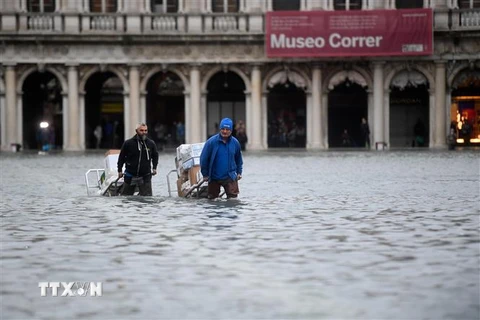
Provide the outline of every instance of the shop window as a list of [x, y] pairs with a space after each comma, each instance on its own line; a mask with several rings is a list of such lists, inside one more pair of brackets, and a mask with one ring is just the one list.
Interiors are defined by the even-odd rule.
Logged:
[[178, 0], [151, 0], [151, 12], [156, 13], [174, 13], [178, 12]]
[[90, 0], [90, 12], [101, 13], [106, 13], [117, 12], [117, 0]]
[[334, 10], [361, 10], [362, 8], [362, 0], [334, 0]]
[[42, 12], [40, 13], [47, 12], [54, 12], [55, 10], [55, 0], [28, 0], [27, 3], [27, 11], [30, 12]]
[[480, 0], [458, 0], [458, 4], [460, 9], [465, 9], [480, 8]]
[[221, 13], [228, 13], [239, 12], [239, 0], [212, 0], [212, 12]]
[[423, 8], [424, 4], [424, 0], [396, 0], [395, 3], [396, 8], [399, 9], [420, 8]]
[[300, 9], [300, 0], [272, 0], [272, 7], [273, 11], [299, 11]]

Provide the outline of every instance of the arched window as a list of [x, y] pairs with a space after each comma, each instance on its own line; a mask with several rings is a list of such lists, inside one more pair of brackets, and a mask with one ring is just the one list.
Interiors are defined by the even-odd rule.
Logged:
[[178, 0], [151, 0], [151, 12], [156, 13], [174, 13], [178, 12]]
[[239, 12], [239, 0], [212, 0], [212, 12], [221, 13], [226, 13]]
[[27, 3], [27, 11], [30, 12], [54, 12], [55, 10], [55, 0], [28, 0]]
[[396, 8], [399, 9], [418, 8], [423, 8], [424, 4], [424, 0], [396, 0], [395, 3]]
[[273, 11], [299, 11], [300, 9], [300, 0], [272, 0], [272, 7]]
[[465, 9], [480, 8], [480, 0], [458, 0], [458, 4], [460, 9]]
[[106, 13], [117, 12], [117, 0], [90, 0], [90, 12], [101, 13]]
[[362, 0], [334, 0], [334, 10], [361, 10], [362, 8]]

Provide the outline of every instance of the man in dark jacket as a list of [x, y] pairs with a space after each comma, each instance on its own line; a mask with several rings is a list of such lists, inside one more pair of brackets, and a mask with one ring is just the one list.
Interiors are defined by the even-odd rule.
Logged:
[[238, 181], [242, 178], [243, 162], [240, 143], [236, 138], [232, 136], [233, 124], [232, 120], [228, 118], [224, 118], [219, 125], [220, 132], [209, 138], [203, 147], [200, 159], [201, 172], [204, 180], [208, 180], [208, 198], [212, 199], [218, 197], [220, 192], [220, 186], [223, 186], [228, 198], [236, 198], [239, 192]]
[[[151, 179], [153, 174], [155, 176], [158, 163], [158, 154], [155, 142], [147, 137], [148, 129], [146, 124], [143, 123], [136, 126], [136, 135], [124, 142], [122, 146], [117, 165], [119, 178], [124, 177], [124, 185], [122, 195], [133, 195], [137, 186], [139, 189], [139, 195], [144, 196], [152, 196], [152, 190]], [[125, 163], [125, 171], [123, 174], [122, 170]]]

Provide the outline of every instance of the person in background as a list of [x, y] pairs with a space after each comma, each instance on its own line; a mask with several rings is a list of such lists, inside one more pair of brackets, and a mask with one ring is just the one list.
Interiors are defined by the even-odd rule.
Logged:
[[349, 134], [347, 129], [344, 129], [344, 130], [341, 137], [342, 141], [342, 146], [345, 147], [351, 147], [352, 145], [352, 141]]
[[235, 127], [235, 136], [239, 142], [241, 147], [241, 150], [244, 151], [245, 149], [246, 144], [248, 141], [247, 135], [246, 132], [246, 128], [244, 122], [240, 120]]
[[[158, 162], [158, 152], [155, 142], [147, 137], [148, 129], [146, 124], [142, 123], [137, 125], [136, 130], [136, 135], [124, 142], [121, 148], [117, 164], [118, 172], [118, 178], [124, 177], [124, 181], [122, 195], [133, 195], [137, 186], [139, 189], [139, 195], [144, 196], [152, 196], [152, 187], [151, 183], [152, 175], [156, 175]], [[121, 171], [125, 163], [125, 172]]]
[[96, 141], [96, 149], [99, 149], [102, 141], [103, 131], [103, 129], [101, 125], [97, 125], [95, 129], [93, 134], [94, 134]]
[[180, 121], [176, 124], [176, 133], [177, 143], [180, 144], [184, 144], [185, 142], [185, 128], [184, 124]]
[[370, 131], [369, 126], [367, 120], [363, 117], [361, 121], [361, 126], [362, 142], [363, 146], [365, 146], [368, 150], [370, 147]]
[[208, 198], [213, 199], [218, 197], [220, 193], [220, 187], [223, 186], [226, 192], [227, 198], [236, 198], [239, 193], [238, 180], [242, 179], [243, 161], [240, 143], [236, 138], [232, 136], [233, 122], [230, 118], [224, 118], [220, 123], [220, 132], [208, 139], [203, 148], [200, 158], [201, 171], [204, 181], [208, 181]]
[[447, 142], [448, 148], [449, 150], [453, 150], [455, 149], [456, 141], [456, 134], [454, 126], [453, 128], [450, 128], [450, 132], [448, 136], [447, 137]]
[[414, 134], [415, 138], [413, 143], [413, 146], [422, 147], [425, 145], [425, 130], [426, 132], [425, 126], [423, 122], [419, 117], [414, 127]]

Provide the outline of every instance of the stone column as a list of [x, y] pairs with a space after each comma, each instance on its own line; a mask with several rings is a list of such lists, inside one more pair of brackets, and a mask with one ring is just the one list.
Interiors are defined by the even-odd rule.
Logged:
[[5, 125], [6, 127], [5, 112], [5, 94], [4, 92], [0, 92], [0, 131], [1, 129], [0, 135], [1, 137], [0, 150], [5, 150], [7, 149], [6, 130]]
[[198, 143], [202, 141], [202, 134], [201, 130], [202, 126], [201, 111], [201, 79], [199, 65], [196, 64], [191, 66], [190, 73], [190, 84], [191, 88], [190, 97], [190, 104], [189, 111], [190, 115], [189, 119], [188, 119], [190, 123], [186, 124], [185, 128], [186, 132], [186, 143]]
[[130, 105], [130, 95], [128, 92], [124, 91], [123, 93], [124, 97], [123, 96], [124, 104], [124, 115], [123, 113], [124, 119], [124, 135], [125, 139], [132, 137], [135, 133], [136, 122], [134, 123], [131, 118], [130, 116], [131, 112]]
[[429, 96], [429, 145], [430, 149], [434, 146], [435, 142], [435, 120], [436, 122], [435, 111], [436, 106], [435, 99], [435, 90], [434, 88], [428, 88]]
[[66, 138], [67, 141], [66, 146], [66, 150], [80, 150], [80, 124], [83, 119], [80, 117], [78, 81], [78, 70], [77, 65], [68, 65], [68, 106], [65, 107], [68, 108], [68, 121], [66, 124], [68, 127], [68, 135]]
[[326, 91], [322, 91], [321, 94], [321, 115], [322, 117], [321, 121], [322, 127], [321, 135], [322, 133], [322, 137], [321, 144], [322, 142], [324, 148], [328, 149], [329, 147], [328, 134], [328, 105], [329, 101], [328, 96], [329, 94], [328, 89]]
[[385, 142], [384, 129], [385, 124], [384, 123], [384, 92], [383, 88], [384, 76], [384, 62], [373, 62], [374, 73], [374, 77], [373, 102], [374, 107], [373, 128], [374, 126], [372, 143], [374, 147], [379, 142], [379, 149], [383, 149], [383, 143]]
[[185, 135], [183, 143], [187, 143], [187, 141], [191, 141], [190, 140], [188, 135], [190, 131], [189, 126], [191, 122], [190, 111], [190, 91], [185, 90], [184, 93], [184, 112], [185, 116], [184, 121]]
[[257, 150], [262, 149], [262, 94], [261, 71], [259, 65], [254, 65], [252, 70], [251, 77], [251, 84], [252, 88], [251, 97], [251, 108], [246, 112], [250, 111], [250, 115], [247, 115], [247, 118], [251, 120], [251, 124], [247, 124], [247, 126], [251, 126], [251, 137], [249, 137], [249, 150]]
[[[252, 121], [249, 117], [252, 115], [251, 108], [251, 91], [246, 90], [244, 91], [245, 95], [245, 108], [246, 112], [245, 119], [246, 129], [246, 133], [248, 138], [252, 136], [250, 124], [252, 123]], [[249, 142], [247, 142], [246, 145], [246, 149], [249, 150]]]
[[374, 98], [373, 89], [368, 89], [366, 90], [367, 94], [367, 102], [368, 108], [367, 106], [368, 119], [367, 119], [369, 126], [371, 134], [370, 133], [370, 138], [371, 148], [369, 149], [375, 149], [374, 134], [372, 125], [374, 124]]
[[322, 76], [321, 69], [319, 65], [313, 66], [312, 79], [312, 94], [311, 92], [312, 100], [312, 108], [310, 116], [307, 113], [307, 119], [311, 119], [307, 125], [312, 127], [308, 131], [312, 136], [306, 138], [309, 143], [307, 146], [308, 149], [324, 149], [323, 141], [324, 139], [323, 135], [322, 112], [322, 96], [321, 92], [322, 88]]
[[79, 89], [79, 118], [80, 128], [79, 132], [80, 136], [79, 141], [80, 139], [80, 147], [81, 151], [86, 149], [85, 128], [85, 95], [86, 95], [85, 91], [81, 90], [81, 92]]
[[62, 149], [65, 150], [67, 149], [68, 145], [69, 129], [66, 124], [68, 124], [69, 120], [69, 112], [68, 103], [69, 105], [68, 98], [68, 91], [63, 91], [63, 89], [61, 93], [62, 99], [62, 112], [63, 110], [62, 117], [62, 134], [63, 140], [62, 145]]
[[268, 149], [268, 97], [269, 91], [267, 90], [262, 92], [261, 117], [262, 120], [260, 122], [262, 127], [261, 134], [261, 148], [264, 150]]
[[200, 130], [200, 141], [206, 141], [207, 139], [207, 123], [208, 103], [207, 99], [208, 91], [206, 90], [202, 90], [201, 92], [200, 107], [200, 117], [199, 124], [201, 125]]
[[385, 133], [385, 141], [388, 149], [389, 147], [390, 149], [390, 93], [391, 89], [385, 89], [384, 87], [384, 107], [385, 105], [384, 113]]
[[[17, 96], [16, 101], [16, 140], [19, 144], [23, 144], [23, 95], [23, 91], [18, 91], [16, 92]], [[39, 126], [38, 122], [36, 125]]]
[[14, 65], [6, 65], [5, 75], [6, 99], [5, 114], [6, 122], [5, 120], [6, 128], [5, 127], [6, 135], [6, 149], [10, 148], [10, 144], [15, 143], [22, 143], [17, 140], [17, 133], [16, 129], [17, 117], [17, 103], [16, 80], [16, 71]]
[[[142, 90], [140, 93], [140, 111], [139, 116], [140, 114], [139, 122], [146, 123], [147, 123], [146, 110], [147, 106], [146, 101], [146, 97], [148, 92]], [[150, 130], [155, 128], [149, 128], [149, 130]]]
[[[130, 125], [130, 134], [133, 134], [137, 124], [139, 123], [140, 115], [140, 106], [139, 108], [140, 100], [140, 92], [139, 88], [140, 84], [139, 77], [139, 70], [138, 65], [130, 65], [129, 72], [129, 85], [130, 89], [129, 96], [129, 112], [127, 115], [129, 119]], [[128, 135], [124, 136], [128, 138]]]
[[446, 146], [446, 83], [446, 65], [445, 61], [436, 61], [435, 64], [435, 138], [434, 147], [442, 148]]
[[[306, 111], [305, 132], [306, 141], [305, 148], [307, 149], [311, 149], [310, 145], [311, 146], [313, 138], [313, 129], [315, 125], [315, 121], [313, 118], [313, 108], [312, 91], [308, 89], [304, 90], [306, 101]], [[268, 119], [267, 121], [267, 127], [268, 125]]]

